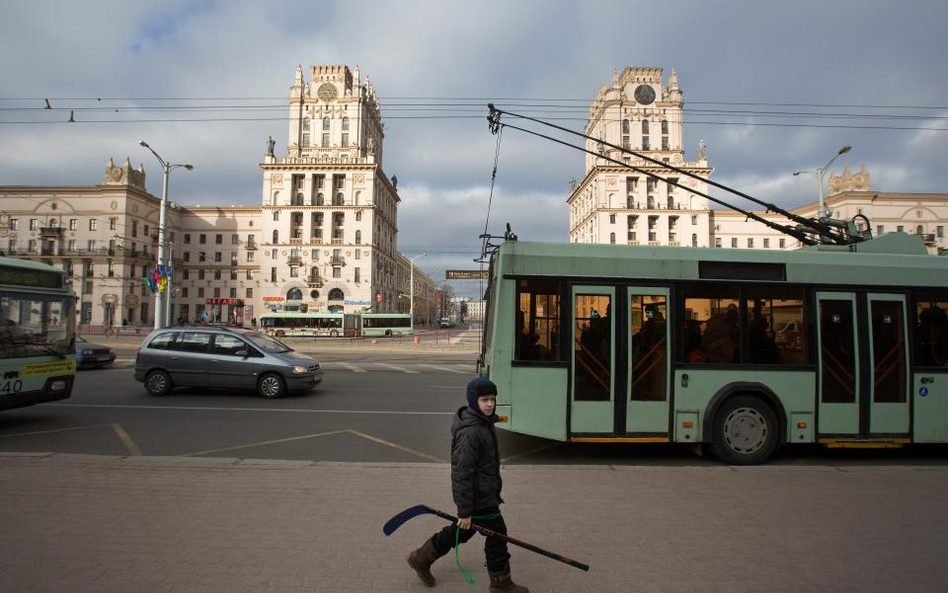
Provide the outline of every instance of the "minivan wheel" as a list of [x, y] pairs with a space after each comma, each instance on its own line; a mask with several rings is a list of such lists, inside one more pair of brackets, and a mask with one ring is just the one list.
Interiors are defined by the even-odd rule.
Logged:
[[173, 387], [170, 377], [166, 371], [156, 370], [147, 375], [144, 383], [146, 391], [153, 396], [162, 396], [168, 394]]
[[258, 396], [268, 399], [273, 399], [281, 397], [285, 394], [286, 389], [283, 379], [278, 375], [274, 373], [269, 373], [262, 376], [258, 382]]
[[713, 431], [713, 439], [712, 450], [717, 457], [726, 463], [734, 465], [750, 465], [762, 463], [770, 457], [777, 447], [779, 434], [776, 415], [770, 406], [758, 397], [747, 395], [738, 395], [725, 401], [715, 416]]

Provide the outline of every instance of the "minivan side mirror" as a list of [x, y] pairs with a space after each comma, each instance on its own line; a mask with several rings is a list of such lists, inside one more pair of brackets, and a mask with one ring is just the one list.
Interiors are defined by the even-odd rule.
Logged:
[[234, 354], [241, 357], [246, 358], [250, 355], [249, 351], [245, 349], [240, 349], [242, 350], [237, 350]]

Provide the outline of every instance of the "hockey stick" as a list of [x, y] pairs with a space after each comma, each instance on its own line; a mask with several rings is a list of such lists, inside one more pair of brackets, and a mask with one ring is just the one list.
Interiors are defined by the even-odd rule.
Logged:
[[[493, 536], [528, 550], [585, 571], [589, 571], [589, 565], [571, 559], [566, 557], [543, 549], [531, 544], [504, 534], [499, 533], [482, 526], [472, 523], [471, 528], [486, 536]], [[457, 517], [441, 511], [422, 505], [416, 505], [397, 514], [383, 525], [383, 532], [386, 536], [390, 535], [402, 525], [413, 518], [423, 514], [432, 514], [452, 522], [457, 522]]]

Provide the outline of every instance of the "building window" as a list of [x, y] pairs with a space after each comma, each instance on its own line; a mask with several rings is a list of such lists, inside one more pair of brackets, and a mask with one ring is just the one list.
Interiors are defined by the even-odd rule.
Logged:
[[733, 248], [737, 248], [738, 246], [738, 239], [736, 238], [732, 238], [731, 241], [731, 247]]
[[191, 242], [191, 235], [187, 233], [184, 236], [184, 243], [186, 244], [190, 244]]
[[220, 298], [221, 294], [221, 290], [220, 287], [214, 287], [213, 290], [213, 298]]
[[236, 269], [231, 269], [230, 272], [230, 279], [233, 280], [237, 280], [237, 278], [238, 274]]
[[188, 298], [188, 287], [183, 287], [181, 290], [181, 294], [182, 298]]
[[641, 130], [642, 134], [648, 134], [649, 132], [649, 120], [647, 119], [643, 119], [641, 123]]
[[897, 232], [904, 232], [904, 226], [902, 225], [898, 225], [896, 228]]
[[[38, 223], [38, 219], [29, 219], [29, 231], [33, 231], [37, 230]], [[93, 229], [89, 228], [91, 229], [89, 230], [95, 230]]]
[[341, 136], [341, 146], [345, 147], [349, 145], [349, 134], [344, 132]]
[[763, 247], [765, 248], [769, 248], [770, 246], [770, 239], [768, 238], [764, 238], [763, 241]]
[[198, 252], [198, 261], [201, 262], [202, 262], [206, 261], [206, 253], [202, 251]]
[[272, 282], [276, 282], [277, 280], [277, 268], [275, 267], [271, 267], [271, 276], [270, 281]]
[[279, 243], [279, 231], [277, 230], [273, 230], [272, 237], [272, 242], [275, 244]]
[[117, 218], [115, 217], [110, 217], [109, 220], [109, 230], [116, 230], [117, 226]]
[[185, 251], [183, 255], [183, 259], [185, 262], [189, 262], [190, 260], [190, 252]]
[[329, 137], [330, 135], [327, 133], [323, 133], [322, 136], [322, 147], [326, 148], [330, 146]]
[[229, 290], [229, 294], [230, 298], [236, 298], [237, 296], [237, 288], [232, 286]]
[[14, 218], [10, 218], [9, 223], [9, 229], [14, 231], [18, 229], [18, 219]]
[[715, 239], [715, 248], [721, 248], [722, 246], [722, 239], [718, 237], [716, 238]]
[[202, 234], [199, 234], [199, 244], [206, 244], [206, 234]]
[[89, 220], [89, 231], [93, 231], [97, 230], [97, 219], [93, 218]]
[[783, 249], [786, 245], [786, 240], [782, 238], [780, 239], [779, 240], [779, 248]]
[[885, 233], [884, 226], [882, 225], [878, 225], [876, 231], [877, 229], [877, 235], [880, 236], [884, 234]]
[[361, 236], [362, 238], [361, 230], [356, 230], [355, 235], [355, 243], [357, 244], [361, 244]]
[[611, 213], [610, 216], [610, 223], [613, 224], [616, 222], [616, 215], [613, 213]]
[[204, 298], [204, 295], [205, 291], [204, 287], [198, 287], [198, 298]]
[[253, 288], [249, 287], [246, 290], [245, 294], [245, 298], [249, 299], [253, 297]]
[[198, 269], [198, 279], [200, 280], [204, 280], [205, 278], [205, 271], [204, 269], [200, 269], [199, 271]]
[[223, 236], [222, 234], [216, 234], [215, 237], [215, 244], [219, 244], [218, 245], [222, 244]]
[[220, 271], [219, 269], [214, 271], [214, 279], [216, 280], [220, 280], [221, 278], [221, 269]]
[[96, 240], [92, 239], [88, 240], [88, 244], [87, 244], [89, 252], [90, 251], [95, 251], [96, 247]]
[[339, 267], [333, 267], [332, 272], [332, 277], [335, 278], [341, 278], [341, 268]]
[[215, 252], [214, 257], [214, 261], [219, 263], [222, 262], [222, 253], [220, 252]]
[[349, 118], [347, 117], [343, 117], [342, 120], [342, 130], [349, 130]]
[[697, 234], [692, 234], [692, 246], [694, 247], [698, 247], [698, 238]]
[[355, 266], [354, 271], [354, 282], [359, 284], [360, 280], [360, 268]]
[[249, 262], [253, 262], [254, 260], [254, 252], [252, 251], [248, 251], [246, 255], [246, 261]]
[[253, 280], [253, 271], [252, 269], [248, 269], [247, 271], [246, 269], [246, 280]]
[[360, 249], [356, 249], [354, 252], [354, 256], [356, 260], [362, 259], [361, 258], [361, 251]]
[[642, 150], [650, 150], [649, 136], [643, 136], [642, 139]]
[[236, 234], [232, 234], [231, 239], [231, 244], [234, 245], [238, 245], [239, 243], [239, 235], [235, 233]]
[[290, 277], [294, 278], [298, 277], [298, 266], [290, 266], [289, 271], [290, 269]]
[[668, 135], [669, 131], [668, 132], [669, 129], [667, 120], [662, 120], [661, 123], [661, 133], [664, 135]]
[[753, 248], [754, 246], [754, 239], [752, 238], [748, 238], [747, 241], [747, 248]]
[[330, 130], [330, 119], [328, 116], [323, 118], [322, 124], [322, 128], [325, 132], [325, 130]]
[[70, 219], [69, 222], [69, 231], [73, 231], [77, 230], [78, 224], [78, 219]]
[[611, 233], [610, 234], [610, 244], [615, 244], [616, 242], [616, 234], [617, 233], [613, 232]]
[[[944, 226], [937, 226], [936, 229], [936, 237], [939, 238], [944, 238]], [[880, 235], [882, 231], [882, 227], [880, 225]]]

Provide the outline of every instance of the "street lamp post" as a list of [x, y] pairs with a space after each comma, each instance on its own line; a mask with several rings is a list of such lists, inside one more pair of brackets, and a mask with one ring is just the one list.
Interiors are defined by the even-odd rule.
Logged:
[[823, 219], [828, 217], [828, 213], [824, 205], [823, 182], [823, 177], [825, 172], [834, 161], [841, 155], [850, 151], [852, 147], [847, 145], [839, 149], [836, 155], [829, 160], [823, 167], [815, 170], [802, 170], [794, 171], [793, 175], [797, 176], [803, 173], [808, 173], [812, 174], [817, 178], [818, 184], [818, 210], [817, 214], [818, 218]]
[[410, 292], [409, 296], [410, 302], [410, 307], [409, 311], [410, 315], [410, 326], [414, 332], [414, 317], [413, 313], [414, 301], [414, 283], [413, 279], [414, 273], [414, 260], [427, 255], [423, 253], [409, 259], [410, 265]]
[[[158, 265], [166, 265], [167, 197], [170, 171], [177, 168], [193, 169], [192, 164], [174, 164], [167, 162], [143, 140], [138, 144], [150, 151], [157, 159], [161, 165], [163, 172], [163, 186], [161, 200], [159, 223], [158, 256], [157, 255]], [[171, 280], [170, 277], [163, 296], [160, 292], [156, 294], [155, 321], [155, 329], [160, 329], [163, 323], [170, 326], [170, 302]], [[167, 315], [168, 319], [163, 318]]]

